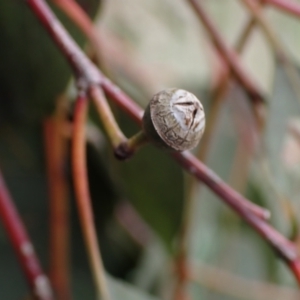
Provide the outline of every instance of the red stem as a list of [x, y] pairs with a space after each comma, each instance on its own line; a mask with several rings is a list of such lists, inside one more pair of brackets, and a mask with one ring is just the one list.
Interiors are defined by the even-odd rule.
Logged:
[[218, 195], [232, 208], [246, 221], [276, 249], [286, 260], [291, 261], [296, 260], [300, 262], [295, 244], [284, 237], [265, 221], [250, 212], [246, 207], [239, 204], [239, 200], [243, 200], [243, 197], [224, 182], [215, 174], [212, 172], [194, 156], [188, 152], [184, 153], [177, 153], [172, 156], [190, 173], [213, 190]]
[[[241, 195], [236, 192], [226, 184], [213, 172], [191, 154], [189, 153], [179, 153], [174, 155], [176, 160], [189, 172], [212, 189], [215, 193], [219, 195], [223, 201], [229, 205], [261, 235], [285, 259], [295, 275], [300, 284], [300, 259], [295, 244], [291, 242], [283, 236], [261, 218], [260, 218], [249, 209], [250, 203]], [[140, 124], [143, 112], [139, 106], [135, 103], [123, 92], [110, 81], [104, 77], [86, 57], [82, 58], [85, 55], [81, 52], [78, 57], [69, 58], [70, 53], [76, 54], [81, 50], [73, 41], [67, 43], [61, 40], [67, 39], [69, 42], [71, 38], [59, 23], [55, 16], [50, 11], [50, 9], [43, 0], [27, 0], [27, 2], [52, 36], [64, 55], [66, 56], [71, 64], [79, 64], [72, 67], [76, 70], [82, 70], [80, 78], [84, 79], [86, 83], [91, 83], [99, 80], [104, 90], [111, 98], [117, 104], [136, 121]], [[75, 49], [66, 49], [66, 47], [77, 48]], [[96, 73], [95, 78], [91, 77]]]
[[102, 70], [105, 69], [106, 73], [108, 71], [106, 66], [104, 66], [105, 62], [102, 54], [100, 50], [103, 48], [100, 37], [98, 33], [94, 28], [93, 23], [89, 16], [79, 4], [79, 3], [74, 0], [52, 0], [61, 10], [65, 12], [65, 13], [81, 30], [86, 36], [89, 40], [91, 44], [96, 51], [97, 59], [101, 66]]
[[[38, 299], [43, 300], [50, 300], [54, 299], [48, 279], [43, 272], [31, 242], [24, 226], [11, 197], [7, 189], [3, 178], [0, 171], [0, 217], [17, 256], [26, 278], [34, 296]], [[7, 280], [11, 280], [9, 277]]]
[[300, 17], [300, 4], [289, 0], [263, 0], [270, 5], [274, 6], [288, 13], [297, 16], [295, 17]]
[[195, 0], [187, 0], [190, 4], [201, 21], [203, 25], [207, 31], [219, 54], [227, 65], [234, 76], [239, 83], [243, 86], [245, 90], [248, 94], [250, 98], [254, 103], [259, 102], [264, 102], [262, 93], [257, 85], [249, 75], [243, 66], [236, 52], [230, 48], [220, 34], [215, 25], [206, 13], [199, 1]]

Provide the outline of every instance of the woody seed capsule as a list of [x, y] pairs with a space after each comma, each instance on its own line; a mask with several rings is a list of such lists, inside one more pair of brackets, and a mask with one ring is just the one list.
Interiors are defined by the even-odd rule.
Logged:
[[197, 146], [203, 134], [205, 126], [205, 116], [202, 104], [194, 94], [181, 89], [171, 88], [162, 91], [154, 95], [150, 101], [145, 111], [143, 118], [143, 128], [148, 138], [152, 140], [156, 145], [170, 150], [183, 151], [191, 149]]

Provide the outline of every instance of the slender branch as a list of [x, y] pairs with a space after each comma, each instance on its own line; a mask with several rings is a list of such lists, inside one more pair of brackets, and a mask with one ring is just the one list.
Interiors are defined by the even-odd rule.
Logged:
[[[212, 98], [213, 98], [212, 103], [212, 108], [207, 118], [206, 127], [200, 146], [198, 155], [196, 156], [201, 160], [205, 160], [208, 151], [211, 138], [213, 132], [218, 118], [219, 111], [221, 107], [222, 101], [225, 97], [228, 92], [230, 87], [230, 83], [232, 76], [230, 69], [227, 64], [224, 64], [224, 68], [225, 68], [223, 76], [220, 78], [219, 83], [214, 92]], [[247, 23], [243, 29], [241, 34], [236, 44], [236, 52], [240, 54], [243, 51], [247, 41], [254, 28], [255, 28], [256, 22], [253, 16]]]
[[47, 174], [49, 190], [50, 204], [50, 279], [56, 292], [58, 299], [63, 300], [71, 299], [70, 276], [70, 263], [69, 259], [70, 253], [70, 236], [69, 203], [69, 198], [67, 178], [65, 171], [65, 165], [67, 158], [67, 137], [63, 134], [62, 129], [66, 120], [66, 112], [62, 102], [59, 100], [56, 113], [53, 117], [47, 119], [44, 124], [44, 129], [45, 147], [47, 167]]
[[251, 0], [240, 0], [240, 1], [247, 9], [251, 15], [252, 18], [254, 18], [255, 22], [259, 25], [266, 37], [274, 51], [278, 53], [278, 55], [285, 55], [284, 53], [283, 46], [273, 30], [272, 29], [268, 22], [265, 18], [259, 4]]
[[262, 30], [278, 59], [281, 62], [286, 73], [298, 99], [300, 102], [300, 86], [299, 88], [300, 81], [300, 77], [297, 69], [294, 65], [287, 53], [286, 47], [284, 45], [279, 39], [260, 9], [260, 5], [257, 3], [255, 3], [251, 0], [240, 0], [243, 4], [249, 11], [251, 15], [255, 20]]
[[72, 145], [72, 155], [73, 177], [78, 211], [88, 252], [91, 265], [99, 299], [108, 300], [110, 299], [107, 283], [106, 281], [104, 267], [101, 258], [94, 221], [88, 184], [88, 178], [86, 166], [86, 156], [85, 133], [85, 127], [88, 103], [87, 99], [85, 94], [80, 94], [77, 99], [74, 114], [74, 121]]
[[[150, 84], [151, 76], [145, 76], [145, 70], [133, 65], [135, 63], [134, 59], [127, 59], [129, 58], [119, 46], [121, 45], [114, 45], [114, 51], [117, 50], [117, 53], [108, 52], [110, 56], [106, 58], [104, 49], [107, 44], [107, 38], [102, 37], [103, 31], [101, 33], [100, 26], [95, 26], [86, 11], [74, 0], [52, 0], [66, 14], [81, 31], [85, 35], [91, 46], [91, 50], [89, 53], [91, 60], [95, 61], [105, 75], [112, 80], [117, 79], [110, 69], [110, 64], [106, 61], [110, 59], [112, 63], [117, 65], [117, 70], [121, 69], [121, 71], [130, 82], [135, 83], [141, 88], [141, 95], [145, 97], [151, 92], [153, 84]], [[97, 14], [99, 17], [99, 10]], [[120, 50], [115, 49], [120, 48]]]
[[99, 36], [99, 34], [94, 28], [92, 20], [90, 19], [88, 15], [80, 6], [76, 1], [72, 0], [52, 0], [60, 9], [64, 11], [66, 15], [68, 15], [71, 20], [76, 24], [85, 35], [88, 39], [92, 46], [96, 54], [97, 63], [101, 68], [104, 73], [109, 77], [111, 77], [111, 75], [105, 61], [102, 51], [101, 52], [102, 46], [102, 42]]
[[212, 173], [208, 168], [199, 161], [190, 153], [186, 152], [181, 154], [174, 154], [173, 157], [193, 175], [210, 188], [218, 195], [224, 199], [226, 198], [226, 203], [256, 230], [288, 263], [294, 272], [297, 279], [300, 280], [300, 259], [296, 245], [277, 232], [274, 228], [264, 221], [253, 214], [250, 214], [248, 210], [238, 205], [236, 200], [242, 196], [223, 182], [217, 175]]
[[186, 0], [192, 7], [206, 29], [211, 39], [220, 55], [226, 63], [230, 69], [232, 73], [238, 82], [243, 86], [245, 90], [248, 94], [252, 102], [264, 102], [264, 98], [261, 91], [257, 85], [253, 80], [248, 74], [244, 68], [238, 56], [226, 43], [218, 31], [216, 27], [212, 21], [206, 13], [199, 1], [195, 0]]
[[101, 88], [97, 85], [94, 85], [90, 87], [89, 92], [90, 96], [94, 103], [107, 133], [112, 144], [114, 148], [116, 148], [121, 144], [126, 142], [127, 140], [126, 138], [120, 129], [111, 111], [104, 95]]
[[[250, 203], [241, 195], [236, 192], [227, 185], [215, 174], [190, 153], [178, 153], [173, 155], [180, 165], [199, 180], [207, 185], [213, 191], [220, 196], [223, 201], [229, 205], [263, 237], [287, 262], [294, 274], [300, 284], [300, 259], [295, 244], [289, 241], [266, 222], [251, 210], [249, 210]], [[80, 76], [87, 76], [85, 82], [90, 82], [94, 83], [99, 81], [107, 95], [121, 108], [136, 121], [140, 124], [143, 112], [139, 106], [134, 102], [123, 92], [110, 81], [103, 76], [87, 59], [81, 59], [85, 55], [81, 52], [79, 57], [68, 59], [71, 64], [78, 64], [78, 66], [73, 66], [73, 70], [78, 70], [84, 65], [85, 68]], [[49, 13], [50, 9], [43, 0], [26, 0], [33, 11], [53, 37], [53, 39], [57, 44], [61, 50], [63, 55], [69, 58], [69, 53], [76, 53], [80, 52], [79, 48], [74, 42], [65, 44], [67, 43], [61, 41], [67, 34], [65, 30], [61, 30], [62, 25], [59, 24], [57, 19], [53, 20], [54, 16], [52, 13]], [[76, 50], [72, 49], [65, 49], [65, 46], [72, 47], [76, 47]], [[95, 79], [89, 77], [96, 72]], [[73, 154], [74, 163], [77, 155]], [[262, 209], [259, 214], [265, 214]], [[55, 23], [55, 30], [53, 30], [53, 23]], [[71, 36], [68, 36], [67, 40], [71, 40]], [[84, 101], [79, 101], [83, 106]], [[78, 178], [76, 175], [78, 182], [80, 177], [80, 173]], [[76, 148], [74, 147], [74, 153]]]
[[267, 3], [271, 5], [280, 9], [281, 10], [293, 15], [297, 17], [300, 17], [300, 4], [290, 0], [263, 0]]
[[[27, 281], [35, 298], [41, 300], [54, 300], [52, 289], [48, 279], [42, 270], [41, 266], [34, 250], [32, 242], [31, 242], [21, 219], [19, 215], [3, 179], [1, 172], [0, 173], [0, 217], [9, 238], [25, 275]], [[7, 280], [11, 280], [9, 277]]]

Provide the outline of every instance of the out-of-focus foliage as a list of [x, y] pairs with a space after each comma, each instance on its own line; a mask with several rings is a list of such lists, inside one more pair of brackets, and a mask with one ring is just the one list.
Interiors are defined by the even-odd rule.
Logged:
[[[126, 163], [116, 162], [110, 153], [111, 149], [104, 139], [101, 145], [88, 147], [89, 178], [95, 216], [103, 258], [108, 272], [129, 281], [132, 285], [109, 280], [114, 299], [152, 299], [167, 297], [173, 284], [170, 260], [175, 248], [182, 217], [184, 197], [190, 196], [187, 181], [179, 167], [165, 154], [149, 145]], [[61, 55], [23, 1], [0, 1], [0, 167], [45, 267], [48, 262], [48, 207], [42, 131], [42, 119], [52, 112], [57, 96], [65, 91], [71, 72]], [[263, 146], [255, 152], [249, 151], [256, 138], [253, 134], [253, 124], [246, 95], [236, 85], [231, 89], [223, 103], [206, 163], [226, 181], [253, 201], [265, 206], [272, 211], [272, 224], [287, 236], [298, 235], [288, 208], [290, 204], [299, 223], [299, 141], [289, 128], [294, 125], [299, 130], [299, 102], [282, 67], [275, 60], [272, 50], [259, 29], [255, 29], [242, 56], [245, 66], [267, 96], [267, 123], [263, 138]], [[127, 91], [138, 103], [145, 106], [152, 94], [165, 87], [176, 86], [190, 90], [200, 97], [208, 113], [211, 107], [210, 91], [220, 68], [220, 62], [205, 33], [188, 4], [181, 0], [124, 1], [123, 0], [104, 1], [99, 17], [96, 22], [102, 42], [102, 51], [107, 65], [115, 81]], [[296, 286], [292, 275], [260, 238], [204, 187], [196, 184], [192, 197], [196, 199], [192, 219], [192, 229], [189, 235], [189, 260], [195, 265], [200, 262], [225, 270], [247, 280], [254, 280], [263, 284], [267, 281], [280, 285]], [[74, 299], [93, 299], [94, 292], [76, 211], [72, 203], [72, 276]], [[207, 10], [228, 42], [233, 46], [249, 16], [237, 0], [209, 0], [204, 2]], [[0, 299], [22, 298], [26, 293], [25, 282], [2, 227], [0, 233]], [[133, 242], [112, 216], [115, 205], [122, 200], [129, 201], [148, 224], [153, 235], [143, 250]], [[300, 21], [267, 8], [266, 16], [291, 55], [295, 66], [299, 65]], [[233, 297], [229, 292], [218, 289], [218, 277], [216, 272], [214, 284], [209, 285], [203, 280], [189, 285], [195, 299], [254, 299], [247, 295]], [[120, 124], [128, 136], [138, 130], [123, 113], [115, 109]], [[83, 44], [83, 37], [63, 14], [55, 10], [77, 41]], [[93, 15], [97, 12], [98, 1], [81, 0], [81, 4]], [[232, 281], [232, 290], [239, 290]], [[137, 287], [146, 290], [141, 293]], [[278, 300], [282, 299], [278, 291]]]
[[[39, 120], [53, 109], [55, 103], [53, 100], [59, 94], [63, 92], [70, 77], [71, 71], [67, 63], [33, 14], [28, 8], [25, 1], [2, 1], [0, 5], [1, 16], [0, 21], [1, 30], [0, 33], [1, 47], [0, 51], [1, 61], [0, 69], [1, 83], [0, 91], [1, 115], [1, 122], [6, 120], [10, 123], [19, 123], [25, 120], [28, 121]], [[65, 17], [63, 17], [64, 23], [71, 34], [75, 37], [78, 42], [83, 43], [83, 37], [72, 23]], [[94, 16], [99, 2], [96, 0], [80, 1], [86, 4], [83, 6]], [[44, 76], [41, 76], [41, 72], [44, 72]]]

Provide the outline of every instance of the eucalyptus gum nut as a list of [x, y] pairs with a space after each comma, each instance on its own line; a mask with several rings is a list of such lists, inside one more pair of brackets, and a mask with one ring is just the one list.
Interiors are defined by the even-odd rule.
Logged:
[[202, 104], [192, 93], [181, 89], [171, 88], [162, 91], [154, 95], [150, 101], [145, 111], [143, 119], [143, 128], [148, 138], [150, 138], [157, 146], [176, 151], [183, 151], [191, 149], [197, 146], [203, 134], [205, 126], [205, 116]]

